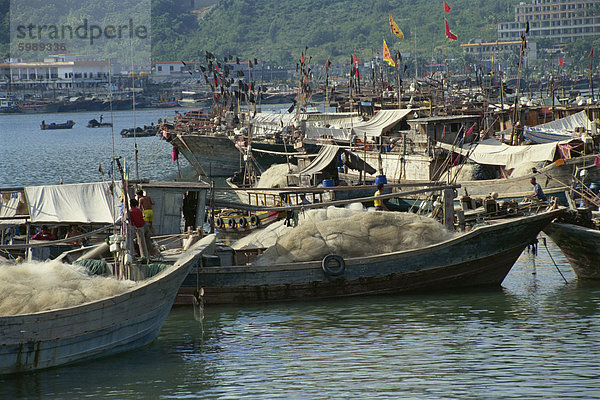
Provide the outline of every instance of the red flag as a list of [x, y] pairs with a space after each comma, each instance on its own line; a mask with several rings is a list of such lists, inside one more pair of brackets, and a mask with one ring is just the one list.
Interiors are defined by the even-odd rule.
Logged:
[[446, 127], [444, 124], [442, 135], [442, 137], [445, 137], [446, 131]]
[[469, 66], [468, 66], [466, 67], [467, 71], [469, 71], [470, 73], [471, 69]]
[[593, 58], [593, 55], [594, 51], [592, 47], [590, 54], [590, 58]]
[[445, 19], [445, 23], [446, 37], [451, 40], [457, 40], [457, 36], [450, 31], [449, 26], [446, 20]]
[[451, 11], [451, 10], [450, 6], [445, 2], [447, 1], [444, 1], [444, 11], [447, 13]]
[[562, 59], [559, 55], [558, 59], [559, 63], [560, 66], [564, 66], [564, 59]]
[[353, 55], [352, 56], [352, 62], [355, 63], [359, 63], [360, 61], [357, 56]]
[[474, 129], [474, 125], [470, 127], [466, 132], [465, 137], [467, 137], [471, 134], [472, 134]]
[[331, 64], [329, 56], [326, 63], [326, 67], [329, 68], [331, 67]]
[[301, 55], [301, 60], [300, 60], [303, 65], [305, 62], [305, 57], [303, 53]]

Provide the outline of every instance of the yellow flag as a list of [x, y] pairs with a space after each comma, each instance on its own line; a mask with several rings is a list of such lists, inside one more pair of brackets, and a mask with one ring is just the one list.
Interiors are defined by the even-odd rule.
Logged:
[[384, 39], [383, 41], [383, 60], [385, 61], [391, 66], [395, 67], [396, 65], [395, 61], [394, 60], [391, 55], [390, 51]]
[[391, 15], [391, 11], [389, 14], [389, 20], [390, 24], [391, 32], [400, 39], [404, 39], [404, 35], [403, 33], [398, 27], [394, 21]]

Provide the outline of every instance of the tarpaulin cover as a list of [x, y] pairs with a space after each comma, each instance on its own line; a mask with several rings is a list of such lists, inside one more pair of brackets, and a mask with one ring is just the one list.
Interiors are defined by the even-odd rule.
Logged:
[[359, 157], [355, 154], [338, 146], [332, 145], [325, 145], [320, 150], [316, 158], [304, 169], [297, 174], [300, 175], [312, 175], [321, 171], [331, 164], [333, 162], [335, 162], [338, 155], [343, 154], [344, 156], [344, 163], [350, 168], [358, 170], [365, 170], [369, 174], [373, 175], [376, 171], [373, 167], [366, 163]]
[[[557, 142], [542, 144], [515, 146], [510, 146], [502, 143], [494, 139], [487, 139], [481, 142], [463, 146], [463, 148], [442, 143], [438, 143], [439, 146], [449, 151], [453, 151], [467, 157], [478, 164], [495, 165], [504, 166], [508, 169], [514, 168], [524, 162], [537, 162], [546, 161], [550, 162], [554, 161], [555, 154], [557, 150]], [[571, 142], [573, 140], [569, 140], [558, 143], [563, 144]]]
[[275, 133], [281, 131], [286, 127], [293, 125], [296, 120], [296, 114], [270, 113], [259, 113], [251, 120], [252, 130], [252, 135], [255, 137], [259, 137]]
[[32, 223], [104, 223], [109, 224], [114, 222], [120, 218], [120, 207], [121, 183], [115, 183], [115, 190], [111, 196], [110, 183], [106, 182], [93, 183], [73, 184], [29, 187], [24, 188]]
[[[0, 217], [4, 218], [8, 218], [13, 217], [17, 215], [17, 211], [20, 203], [22, 199], [21, 193], [15, 193], [6, 201], [2, 200], [0, 203]], [[5, 220], [3, 218], [0, 222], [0, 227], [8, 227], [25, 223], [27, 221], [23, 219]]]
[[368, 121], [353, 127], [352, 131], [357, 137], [361, 138], [365, 136], [372, 137], [376, 137], [380, 136], [388, 129], [395, 125], [414, 110], [406, 109], [401, 109], [397, 110], [381, 110], [372, 118]]
[[582, 111], [567, 117], [547, 123], [534, 126], [533, 127], [525, 126], [523, 134], [525, 138], [537, 143], [544, 143], [555, 142], [568, 139], [574, 136], [573, 134], [576, 127], [583, 127], [587, 131], [591, 131], [591, 123], [585, 111]]

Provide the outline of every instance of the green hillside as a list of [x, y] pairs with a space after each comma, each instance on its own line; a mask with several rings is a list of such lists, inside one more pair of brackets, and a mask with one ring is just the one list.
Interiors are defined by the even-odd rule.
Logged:
[[[514, 6], [521, 0], [446, 0], [452, 9], [449, 13], [444, 13], [443, 0], [379, 0], [369, 1], [347, 0], [185, 0], [152, 0], [152, 52], [154, 61], [179, 60], [201, 60], [206, 50], [221, 57], [231, 55], [244, 59], [257, 58], [285, 64], [294, 64], [302, 50], [307, 46], [314, 62], [324, 62], [329, 56], [334, 61], [346, 61], [352, 53], [363, 59], [381, 52], [382, 40], [386, 40], [392, 51], [418, 52], [421, 59], [444, 55], [447, 47], [450, 55], [463, 53], [458, 45], [478, 38], [485, 41], [497, 39], [497, 22], [513, 20]], [[583, 65], [591, 47], [600, 47], [600, 37], [594, 39], [580, 40], [566, 47], [567, 66]], [[0, 0], [0, 57], [5, 58], [9, 52], [9, 20], [8, 15], [10, 0]], [[389, 31], [388, 12], [390, 12], [405, 35], [405, 40], [399, 40]], [[444, 17], [448, 20], [451, 30], [459, 37], [457, 42], [446, 41], [444, 33]], [[538, 49], [548, 45], [548, 41], [539, 41]]]
[[[444, 17], [447, 18], [453, 32], [458, 35], [459, 41], [450, 44], [450, 51], [472, 39], [492, 40], [496, 38], [498, 21], [512, 20], [513, 6], [520, 0], [449, 0], [452, 11], [444, 14], [443, 1], [417, 0], [377, 0], [368, 2], [355, 0], [305, 0], [301, 1], [279, 0], [221, 0], [205, 14], [189, 24], [188, 14], [177, 8], [178, 2], [170, 0], [154, 0], [155, 35], [154, 58], [163, 60], [183, 58], [192, 59], [205, 49], [221, 55], [234, 54], [244, 58], [253, 57], [281, 62], [292, 62], [305, 46], [309, 46], [311, 55], [318, 61], [324, 61], [329, 55], [333, 59], [344, 60], [352, 53], [366, 57], [381, 51], [382, 40], [386, 39], [390, 46], [401, 51], [413, 51], [416, 45], [417, 51], [427, 56], [444, 51], [446, 40], [444, 36]], [[389, 11], [405, 35], [405, 41], [400, 41], [391, 34], [388, 21]], [[173, 27], [156, 21], [174, 20]]]

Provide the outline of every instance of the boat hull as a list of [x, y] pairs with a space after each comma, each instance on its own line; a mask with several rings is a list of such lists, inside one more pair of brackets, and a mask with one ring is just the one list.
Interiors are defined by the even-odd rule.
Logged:
[[200, 175], [217, 177], [218, 176], [227, 177], [231, 176], [241, 168], [242, 159], [240, 151], [229, 137], [225, 136], [199, 135], [195, 134], [173, 135], [172, 142], [193, 167]]
[[419, 249], [367, 257], [347, 258], [342, 275], [334, 276], [326, 273], [320, 262], [306, 262], [258, 267], [249, 265], [226, 267], [206, 267], [193, 271], [180, 290], [180, 294], [192, 290], [197, 279], [204, 290], [204, 300], [206, 304], [217, 304], [320, 299], [364, 295], [387, 294], [460, 289], [468, 287], [499, 286], [523, 250], [552, 219], [563, 210], [558, 210], [533, 216], [513, 219], [509, 221], [481, 227], [445, 242]]
[[552, 222], [544, 231], [561, 250], [566, 257], [578, 278], [583, 279], [600, 279], [600, 248], [598, 245], [600, 242], [600, 231], [593, 229], [565, 223], [560, 223]]
[[165, 272], [142, 282], [130, 291], [117, 296], [74, 307], [25, 315], [0, 317], [0, 374], [6, 374], [37, 370], [126, 351], [146, 345], [156, 338], [163, 323], [171, 308], [178, 289], [192, 267], [207, 248], [214, 245], [214, 237], [211, 236], [200, 242], [182, 256], [180, 260]]

